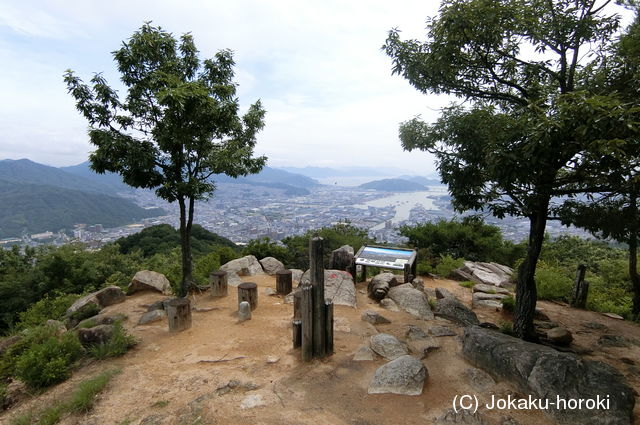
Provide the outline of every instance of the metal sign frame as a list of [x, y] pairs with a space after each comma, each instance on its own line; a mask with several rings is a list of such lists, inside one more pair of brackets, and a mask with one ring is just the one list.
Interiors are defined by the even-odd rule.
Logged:
[[366, 267], [375, 267], [396, 270], [404, 270], [405, 282], [410, 282], [416, 274], [417, 255], [417, 251], [412, 249], [395, 247], [388, 247], [372, 245], [364, 245], [359, 249], [355, 255], [355, 264], [362, 266], [362, 280], [366, 280]]

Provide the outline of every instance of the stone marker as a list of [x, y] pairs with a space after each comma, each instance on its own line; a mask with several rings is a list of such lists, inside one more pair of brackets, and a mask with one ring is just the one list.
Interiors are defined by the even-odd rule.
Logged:
[[241, 322], [252, 319], [251, 318], [251, 307], [248, 301], [241, 301], [239, 304], [238, 313], [239, 321]]

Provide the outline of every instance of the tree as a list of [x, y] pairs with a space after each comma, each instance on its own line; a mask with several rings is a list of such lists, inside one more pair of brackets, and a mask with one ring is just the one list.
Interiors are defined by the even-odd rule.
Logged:
[[617, 94], [589, 92], [587, 69], [593, 62], [607, 54], [606, 50], [618, 29], [618, 15], [610, 13], [609, 0], [531, 0], [444, 0], [437, 17], [428, 21], [428, 41], [401, 40], [399, 31], [391, 30], [383, 48], [393, 60], [393, 72], [402, 75], [421, 92], [451, 94], [464, 99], [466, 103], [445, 109], [435, 124], [427, 124], [417, 117], [400, 125], [400, 139], [405, 150], [419, 149], [435, 153], [442, 181], [448, 185], [456, 210], [484, 210], [500, 218], [507, 215], [527, 217], [530, 223], [527, 253], [518, 271], [514, 330], [519, 337], [534, 340], [533, 318], [536, 302], [535, 270], [549, 218], [558, 219], [556, 211], [566, 197], [600, 190], [597, 184], [577, 184], [592, 176], [592, 164], [608, 155], [637, 128], [634, 114]]
[[244, 115], [240, 116], [234, 76], [232, 51], [220, 50], [213, 59], [200, 60], [192, 36], [184, 33], [178, 42], [170, 33], [146, 23], [113, 54], [124, 85], [127, 89], [127, 97], [122, 100], [101, 74], [94, 75], [90, 85], [85, 84], [71, 70], [67, 70], [64, 77], [69, 93], [75, 98], [77, 108], [90, 123], [89, 138], [96, 149], [90, 156], [91, 168], [100, 174], [107, 171], [119, 173], [125, 183], [133, 187], [155, 189], [156, 195], [170, 202], [178, 202], [180, 213], [180, 235], [182, 268], [181, 297], [186, 295], [192, 282], [192, 256], [190, 239], [196, 200], [207, 199], [214, 191], [215, 185], [211, 178], [214, 174], [224, 174], [233, 177], [259, 172], [266, 162], [266, 157], [253, 157], [256, 135], [262, 128], [265, 113], [259, 101], [250, 106]]

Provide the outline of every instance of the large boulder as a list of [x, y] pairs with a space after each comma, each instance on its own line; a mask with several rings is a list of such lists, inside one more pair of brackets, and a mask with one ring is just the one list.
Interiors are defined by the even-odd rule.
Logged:
[[370, 281], [367, 288], [369, 297], [376, 300], [380, 300], [386, 297], [390, 288], [398, 285], [399, 284], [396, 277], [393, 273], [387, 272], [383, 272], [373, 277]]
[[290, 269], [290, 270], [292, 273], [292, 281], [295, 283], [299, 284], [303, 275], [304, 275], [304, 271], [300, 269]]
[[[482, 328], [478, 326], [472, 326], [465, 329], [463, 340], [463, 354], [469, 362], [496, 377], [513, 383], [523, 392], [531, 395], [543, 403], [548, 399], [548, 413], [560, 424], [607, 425], [630, 425], [635, 401], [633, 391], [621, 374], [612, 367], [602, 362], [585, 360], [574, 354], [557, 351], [549, 347], [523, 341], [496, 331]], [[562, 403], [557, 400], [583, 400], [583, 406], [594, 401], [603, 400], [607, 408], [562, 408]]]
[[247, 256], [230, 261], [220, 267], [220, 270], [226, 271], [228, 274], [234, 273], [240, 276], [247, 276], [260, 275], [264, 274], [263, 268], [260, 263], [255, 256], [251, 255], [247, 255]]
[[119, 286], [110, 286], [89, 294], [77, 300], [67, 309], [66, 314], [68, 318], [70, 316], [75, 312], [86, 307], [89, 304], [94, 304], [97, 310], [100, 310], [105, 307], [125, 301], [126, 296]]
[[479, 321], [475, 313], [468, 309], [467, 307], [454, 297], [447, 297], [438, 300], [434, 309], [435, 315], [460, 324], [464, 326], [477, 325]]
[[409, 354], [407, 346], [392, 335], [381, 333], [372, 336], [370, 340], [370, 345], [372, 350], [381, 356], [387, 359], [392, 360], [401, 356]]
[[95, 345], [105, 343], [110, 339], [114, 329], [114, 325], [99, 325], [91, 328], [84, 328], [78, 329], [77, 334], [79, 340], [83, 346]]
[[138, 291], [151, 290], [159, 292], [166, 295], [172, 295], [172, 289], [169, 281], [163, 274], [148, 270], [144, 270], [136, 273], [133, 278], [128, 287], [128, 295]]
[[280, 270], [284, 270], [285, 268], [283, 263], [273, 257], [265, 257], [259, 261], [265, 273], [272, 276], [276, 274]]
[[[334, 305], [345, 305], [356, 308], [356, 290], [352, 275], [346, 271], [326, 269], [324, 272], [324, 298], [332, 300]], [[300, 284], [310, 283], [310, 272], [308, 269], [301, 278]]]
[[368, 388], [368, 394], [376, 394], [389, 393], [407, 395], [421, 395], [427, 374], [427, 370], [421, 361], [409, 355], [404, 355], [391, 361], [377, 369], [373, 379]]
[[408, 283], [393, 287], [389, 291], [387, 296], [395, 302], [399, 308], [409, 313], [415, 317], [426, 320], [432, 320], [434, 316], [429, 304], [428, 299], [425, 293], [414, 288], [411, 284]]
[[495, 286], [501, 286], [509, 283], [514, 270], [506, 266], [495, 263], [474, 262], [466, 261], [462, 267], [453, 271], [452, 274], [455, 278], [462, 280], [468, 280], [480, 284], [485, 284]]

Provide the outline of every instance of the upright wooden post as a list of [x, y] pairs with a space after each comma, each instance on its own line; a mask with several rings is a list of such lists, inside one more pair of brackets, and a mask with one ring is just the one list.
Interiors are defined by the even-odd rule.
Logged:
[[255, 310], [258, 305], [258, 297], [257, 284], [252, 282], [245, 282], [238, 285], [238, 303], [245, 301], [250, 302], [251, 310]]
[[288, 295], [292, 290], [292, 274], [291, 270], [285, 269], [276, 271], [276, 290], [278, 294], [284, 295]]
[[175, 298], [164, 303], [170, 332], [179, 332], [190, 328], [192, 323], [191, 309], [190, 300], [187, 298]]
[[325, 302], [325, 318], [326, 322], [325, 325], [325, 329], [326, 355], [331, 355], [333, 352], [333, 304], [332, 300], [326, 299]]
[[[584, 308], [586, 303], [586, 294], [584, 290], [585, 283], [584, 279], [586, 271], [586, 266], [582, 264], [577, 266], [576, 280], [575, 278], [572, 294], [572, 300], [571, 304], [573, 307]], [[587, 291], [588, 289], [588, 283], [587, 285]]]
[[367, 268], [365, 265], [361, 265], [361, 273], [360, 282], [366, 282], [367, 278]]
[[313, 356], [313, 306], [312, 285], [306, 284], [300, 288], [301, 296], [301, 309], [300, 307], [302, 326], [301, 351], [301, 356], [303, 361], [310, 361]]
[[292, 322], [292, 331], [293, 335], [292, 336], [293, 348], [297, 348], [301, 347], [302, 343], [302, 324], [301, 320], [295, 319]]
[[301, 304], [302, 294], [300, 290], [298, 290], [294, 293], [293, 304], [294, 316], [294, 320], [301, 320], [302, 317], [301, 312]]
[[309, 253], [310, 251], [310, 278], [313, 291], [313, 355], [316, 357], [322, 357], [326, 354], [325, 349], [325, 329], [324, 278], [323, 249], [323, 239], [319, 237], [315, 237], [310, 240]]
[[211, 296], [216, 297], [223, 297], [228, 295], [228, 280], [227, 271], [219, 270], [210, 274]]

